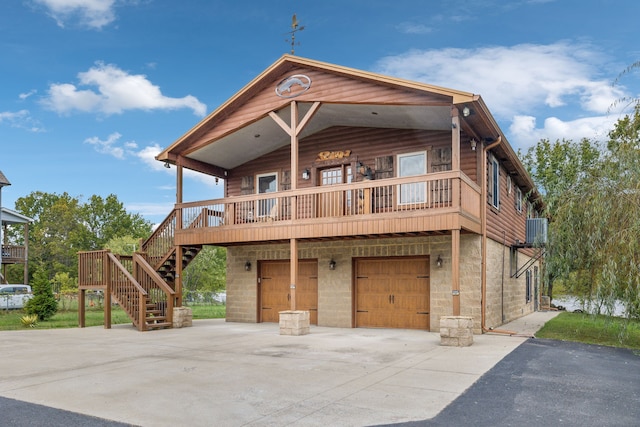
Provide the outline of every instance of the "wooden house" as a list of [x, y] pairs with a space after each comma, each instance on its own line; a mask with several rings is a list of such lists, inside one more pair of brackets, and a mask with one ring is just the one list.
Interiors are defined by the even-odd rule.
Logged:
[[[479, 95], [386, 76], [286, 54], [156, 157], [177, 172], [177, 198], [174, 210], [144, 245], [135, 264], [147, 264], [144, 281], [132, 274], [130, 279], [150, 283], [162, 279], [174, 293], [160, 290], [177, 307], [181, 306], [181, 272], [204, 244], [227, 247], [227, 322], [278, 322], [280, 312], [290, 310], [308, 311], [312, 325], [340, 327], [411, 328], [438, 331], [441, 316], [471, 316], [476, 334], [536, 310], [541, 251], [534, 249], [526, 225], [537, 216], [534, 206], [539, 196], [531, 179]], [[223, 199], [183, 202], [184, 168], [220, 179], [224, 184]], [[86, 273], [98, 260], [83, 262], [81, 257], [81, 290], [105, 284], [89, 280]], [[140, 297], [138, 316], [144, 323], [144, 304]], [[537, 237], [540, 224], [532, 222]], [[147, 295], [154, 293], [142, 284]]]

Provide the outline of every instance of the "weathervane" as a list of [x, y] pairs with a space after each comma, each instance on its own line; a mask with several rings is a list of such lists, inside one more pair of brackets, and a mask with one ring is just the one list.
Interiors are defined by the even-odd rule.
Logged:
[[[295, 54], [294, 48], [295, 46], [295, 34], [296, 32], [304, 30], [305, 26], [299, 26], [296, 16], [294, 12], [292, 19], [292, 26], [291, 24], [292, 29], [289, 33], [291, 36], [291, 41], [290, 39], [291, 47], [291, 55]], [[289, 42], [289, 40], [284, 40], [288, 42]]]

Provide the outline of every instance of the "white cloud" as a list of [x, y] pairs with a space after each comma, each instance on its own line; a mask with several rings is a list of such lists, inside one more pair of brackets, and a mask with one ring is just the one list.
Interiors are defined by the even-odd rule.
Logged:
[[21, 93], [19, 94], [19, 98], [22, 100], [24, 100], [28, 98], [38, 92], [34, 89], [30, 91], [25, 93]]
[[606, 138], [609, 132], [614, 126], [619, 117], [611, 115], [604, 115], [565, 121], [555, 117], [546, 118], [543, 122], [542, 127], [538, 128], [536, 118], [532, 116], [515, 116], [509, 129], [510, 139], [512, 146], [516, 149], [520, 148], [524, 151], [541, 139], [548, 139], [553, 142], [557, 140], [567, 139], [568, 140], [579, 141], [584, 138], [599, 140]]
[[522, 44], [510, 47], [497, 46], [472, 49], [458, 49], [454, 48], [424, 51], [413, 50], [402, 55], [386, 57], [379, 61], [376, 67], [378, 72], [479, 94], [483, 97], [495, 115], [502, 117], [525, 113], [535, 106], [543, 105], [554, 108], [565, 105], [577, 98], [583, 109], [598, 113], [606, 113], [608, 107], [623, 94], [621, 88], [611, 86], [611, 80], [596, 78], [596, 68], [602, 57], [587, 46], [560, 42], [549, 45]]
[[[96, 151], [103, 154], [107, 154], [119, 159], [124, 159], [125, 155], [125, 149], [121, 147], [116, 145], [121, 137], [122, 136], [119, 132], [114, 132], [108, 136], [106, 140], [102, 140], [98, 137], [93, 137], [87, 138], [84, 142], [94, 146]], [[125, 147], [129, 143], [125, 143]]]
[[408, 22], [404, 22], [398, 26], [398, 30], [403, 33], [410, 34], [428, 34], [433, 32], [433, 28], [430, 27], [423, 24], [420, 24]]
[[47, 9], [49, 15], [56, 21], [57, 25], [64, 28], [66, 22], [77, 20], [81, 26], [96, 29], [100, 29], [109, 24], [115, 20], [115, 0], [34, 0], [34, 2], [43, 6]]
[[0, 112], [0, 125], [7, 124], [11, 127], [15, 128], [24, 129], [33, 132], [43, 132], [44, 130], [38, 121], [32, 117], [29, 111], [25, 109], [14, 112], [10, 111]]
[[[559, 139], [575, 139], [604, 137], [617, 118], [609, 115], [616, 100], [629, 95], [625, 87], [612, 85], [615, 75], [604, 77], [599, 73], [608, 65], [605, 56], [588, 45], [564, 42], [545, 45], [522, 44], [509, 47], [499, 46], [464, 49], [450, 48], [439, 50], [412, 50], [401, 55], [385, 57], [376, 64], [377, 72], [450, 88], [480, 94], [498, 121], [510, 123], [508, 138], [513, 146], [525, 148], [536, 143], [540, 138]], [[541, 128], [536, 127], [536, 123], [544, 123]]]
[[206, 112], [206, 105], [202, 103], [195, 97], [190, 95], [180, 98], [171, 98], [162, 94], [159, 87], [151, 83], [145, 75], [135, 75], [127, 73], [114, 65], [97, 62], [95, 66], [86, 71], [78, 74], [79, 86], [91, 86], [97, 89], [81, 89], [73, 84], [67, 83], [52, 84], [48, 91], [48, 96], [41, 101], [46, 107], [61, 114], [68, 113], [74, 110], [84, 112], [98, 112], [106, 114], [119, 114], [126, 110], [172, 110], [190, 107], [197, 116], [204, 116]]

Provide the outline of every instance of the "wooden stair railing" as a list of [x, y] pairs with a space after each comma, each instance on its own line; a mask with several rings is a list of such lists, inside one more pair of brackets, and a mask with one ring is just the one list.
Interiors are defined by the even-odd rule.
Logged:
[[[166, 284], [141, 255], [137, 254], [132, 255], [133, 275], [114, 254], [107, 252], [107, 275], [104, 279], [107, 290], [107, 295], [113, 296], [132, 321], [139, 331], [172, 327], [173, 317], [173, 304], [175, 292]], [[110, 305], [105, 300], [105, 308], [110, 310]]]

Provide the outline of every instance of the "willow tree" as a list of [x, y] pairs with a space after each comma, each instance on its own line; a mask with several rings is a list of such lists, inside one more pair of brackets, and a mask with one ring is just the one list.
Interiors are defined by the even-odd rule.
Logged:
[[601, 158], [595, 167], [586, 170], [578, 185], [571, 186], [562, 192], [555, 207], [549, 235], [550, 254], [547, 258], [547, 268], [556, 277], [564, 280], [569, 291], [586, 302], [594, 304], [610, 314], [614, 311], [616, 303], [622, 304], [627, 318], [640, 318], [640, 202], [640, 106], [636, 106], [633, 113], [619, 120], [609, 135], [609, 140]]

